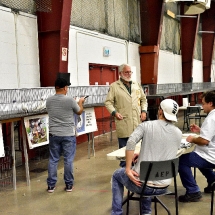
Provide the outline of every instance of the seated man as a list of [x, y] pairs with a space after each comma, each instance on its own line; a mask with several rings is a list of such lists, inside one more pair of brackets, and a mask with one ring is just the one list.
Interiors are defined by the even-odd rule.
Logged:
[[[158, 120], [144, 122], [139, 125], [134, 131], [129, 138], [127, 143], [126, 150], [126, 168], [121, 168], [115, 171], [112, 178], [112, 215], [123, 215], [122, 205], [123, 199], [124, 186], [129, 190], [136, 193], [141, 193], [142, 187], [143, 186], [142, 182], [138, 179], [140, 170], [140, 161], [159, 161], [168, 160], [176, 158], [177, 151], [180, 146], [182, 136], [182, 132], [171, 122], [177, 121], [176, 115], [178, 111], [178, 104], [174, 100], [170, 99], [164, 99], [160, 104], [158, 111]], [[166, 192], [166, 186], [170, 184], [172, 180], [162, 180], [158, 181], [155, 181], [147, 186], [147, 190], [145, 194], [160, 194]], [[144, 201], [142, 203], [142, 210], [144, 215], [151, 214], [151, 198], [144, 198]], [[135, 145], [142, 139], [141, 149], [138, 157], [134, 155]], [[136, 164], [132, 167], [132, 161]], [[159, 189], [155, 188], [159, 187]]]
[[193, 132], [200, 132], [200, 137], [188, 136], [186, 140], [189, 142], [197, 144], [194, 151], [190, 153], [182, 155], [179, 160], [179, 172], [181, 180], [183, 185], [186, 189], [186, 194], [178, 197], [180, 202], [196, 202], [200, 200], [202, 196], [199, 188], [192, 174], [191, 167], [195, 167], [199, 169], [203, 175], [207, 178], [208, 186], [203, 191], [207, 193], [211, 192], [211, 183], [215, 181], [215, 174], [212, 168], [215, 168], [215, 91], [210, 91], [202, 94], [202, 105], [205, 113], [209, 114], [205, 119], [200, 129], [197, 125], [191, 124], [189, 129]]

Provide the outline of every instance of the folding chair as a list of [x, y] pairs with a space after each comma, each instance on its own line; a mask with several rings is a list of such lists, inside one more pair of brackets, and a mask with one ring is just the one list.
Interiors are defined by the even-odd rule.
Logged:
[[[214, 199], [214, 193], [215, 187], [215, 183], [214, 181], [211, 185], [212, 189], [211, 196], [211, 204], [210, 215], [213, 215], [213, 211]], [[196, 169], [194, 166], [194, 179], [196, 179]]]
[[214, 197], [215, 183], [214, 181], [211, 185], [212, 187], [211, 200], [211, 206], [210, 215], [213, 215], [213, 211]]
[[186, 121], [184, 121], [183, 129], [184, 129], [184, 125], [187, 124], [187, 130], [189, 130], [190, 121], [191, 119], [195, 119], [195, 124], [197, 119], [199, 120], [199, 126], [201, 126], [201, 118], [202, 118], [200, 114], [201, 110], [201, 107], [199, 106], [188, 106], [186, 111], [186, 115], [185, 117]]
[[[158, 196], [169, 195], [174, 195], [175, 199], [175, 201], [176, 215], [178, 215], [178, 198], [177, 189], [176, 176], [178, 173], [178, 164], [179, 160], [177, 157], [176, 159], [164, 161], [142, 161], [140, 165], [140, 181], [144, 181], [143, 188], [141, 194], [137, 193], [138, 196], [136, 197], [133, 192], [128, 191], [127, 197], [123, 203], [123, 206], [126, 202], [127, 204], [127, 208], [126, 215], [130, 214], [129, 213], [129, 202], [130, 200], [139, 201], [139, 210], [142, 215], [142, 211], [141, 202], [144, 197], [150, 197], [152, 198], [152, 202], [154, 202], [155, 215], [157, 215], [157, 203], [158, 203], [166, 210], [169, 215], [171, 215], [170, 211], [158, 197]], [[167, 179], [169, 178], [173, 178], [174, 180], [174, 192], [167, 191], [166, 193], [159, 195], [144, 195], [144, 192], [148, 181], [159, 180]]]

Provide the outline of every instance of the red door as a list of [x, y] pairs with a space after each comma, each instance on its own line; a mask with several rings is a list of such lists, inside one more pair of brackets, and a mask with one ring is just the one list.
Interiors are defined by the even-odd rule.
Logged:
[[[118, 80], [118, 66], [106, 65], [90, 64], [89, 67], [89, 79], [90, 85], [109, 85], [115, 81]], [[95, 107], [95, 112], [97, 123], [98, 128], [98, 132], [95, 132], [95, 136], [102, 134], [103, 134], [110, 131], [110, 122], [111, 118], [110, 114], [104, 106], [102, 107]]]

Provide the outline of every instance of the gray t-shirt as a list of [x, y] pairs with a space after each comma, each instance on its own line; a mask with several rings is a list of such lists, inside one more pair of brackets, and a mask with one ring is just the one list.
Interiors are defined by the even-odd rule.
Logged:
[[57, 136], [74, 136], [75, 134], [75, 130], [74, 113], [75, 113], [79, 112], [80, 108], [75, 100], [71, 97], [61, 94], [55, 94], [47, 99], [46, 103], [46, 107], [49, 117], [49, 131], [52, 135]]
[[[135, 130], [131, 135], [127, 143], [126, 150], [134, 150], [136, 144], [142, 139], [141, 147], [137, 163], [135, 164], [133, 169], [138, 173], [140, 172], [140, 161], [161, 161], [168, 160], [176, 158], [176, 155], [181, 143], [182, 133], [180, 129], [170, 122], [162, 120], [155, 120], [153, 121], [149, 121], [141, 123]], [[171, 183], [171, 180], [162, 180], [160, 181], [154, 181], [153, 184], [163, 185], [167, 185]]]

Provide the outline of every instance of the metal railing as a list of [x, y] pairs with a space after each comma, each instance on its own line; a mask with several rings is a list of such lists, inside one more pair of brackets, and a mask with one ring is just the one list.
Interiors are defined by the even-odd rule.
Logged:
[[[54, 87], [39, 87], [41, 88], [37, 88], [9, 89], [0, 89], [0, 120], [13, 118], [37, 114], [46, 112], [46, 99], [50, 96], [55, 94], [55, 90]], [[198, 92], [203, 92], [209, 90], [215, 90], [215, 83], [207, 82], [202, 83], [189, 83], [181, 84], [183, 83], [162, 84], [142, 85], [143, 89], [147, 88], [147, 97], [157, 97], [161, 96], [166, 97], [176, 95], [183, 95], [190, 94]], [[79, 97], [89, 95], [84, 104], [85, 107], [104, 106], [104, 102], [110, 86], [104, 85], [97, 85], [95, 86], [85, 86], [69, 87], [68, 96]]]
[[143, 88], [148, 88], [148, 96], [162, 96], [167, 97], [165, 96], [179, 95], [183, 95], [195, 93], [199, 92], [203, 92], [208, 90], [212, 90], [215, 89], [215, 83], [213, 82], [205, 82], [203, 83], [179, 83], [161, 84], [157, 84], [143, 85]]

